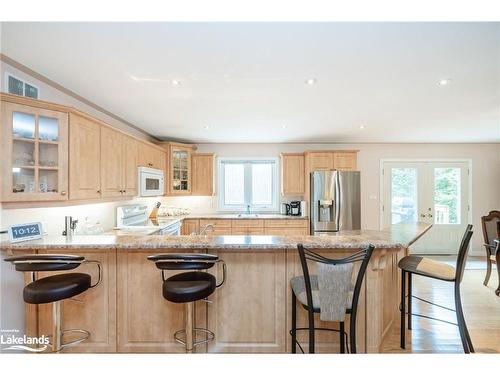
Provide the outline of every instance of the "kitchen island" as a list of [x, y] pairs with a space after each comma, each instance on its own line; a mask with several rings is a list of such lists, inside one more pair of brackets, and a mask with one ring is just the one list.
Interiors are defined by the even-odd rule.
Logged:
[[[207, 252], [216, 254], [227, 263], [228, 277], [225, 285], [210, 296], [211, 303], [197, 302], [196, 325], [215, 331], [215, 341], [197, 348], [198, 352], [290, 353], [290, 337], [291, 299], [289, 279], [302, 273], [296, 248], [298, 243], [329, 257], [341, 257], [372, 244], [375, 249], [367, 271], [361, 295], [357, 326], [358, 352], [379, 353], [383, 341], [392, 327], [399, 324], [399, 294], [400, 276], [396, 263], [407, 253], [407, 249], [431, 227], [427, 224], [419, 223], [414, 225], [398, 225], [383, 231], [364, 230], [339, 232], [329, 236], [131, 236], [77, 236], [70, 238], [59, 236], [47, 236], [40, 240], [14, 244], [2, 242], [0, 248], [8, 253], [51, 253], [76, 254], [101, 261], [104, 272], [102, 283], [96, 288], [63, 303], [64, 329], [77, 328], [89, 330], [92, 334], [89, 340], [67, 350], [73, 352], [147, 352], [170, 353], [183, 352], [183, 348], [173, 340], [173, 332], [184, 327], [183, 305], [167, 302], [162, 296], [160, 272], [146, 256], [161, 252]], [[51, 333], [51, 305], [26, 305], [26, 328], [28, 334], [37, 335]], [[338, 334], [318, 332], [316, 352], [339, 352]], [[306, 326], [306, 311], [298, 308], [298, 327]], [[83, 265], [77, 271], [91, 273], [94, 279], [98, 275], [91, 266]], [[336, 328], [336, 324], [321, 322], [317, 317], [317, 326]], [[220, 281], [222, 270], [214, 267], [211, 271]], [[305, 335], [298, 335], [299, 340], [305, 344], [307, 340]]]

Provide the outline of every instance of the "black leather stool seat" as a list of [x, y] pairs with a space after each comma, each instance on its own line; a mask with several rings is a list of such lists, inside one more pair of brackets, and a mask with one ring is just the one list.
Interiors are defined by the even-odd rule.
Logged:
[[35, 304], [49, 303], [73, 297], [89, 289], [91, 282], [91, 277], [89, 274], [79, 273], [67, 273], [65, 274], [60, 274], [39, 279], [25, 286], [23, 293], [23, 298], [26, 303]]
[[164, 298], [171, 302], [180, 303], [192, 302], [206, 298], [214, 292], [216, 285], [216, 280], [214, 276], [205, 272], [185, 272], [172, 276], [163, 282], [163, 294]]

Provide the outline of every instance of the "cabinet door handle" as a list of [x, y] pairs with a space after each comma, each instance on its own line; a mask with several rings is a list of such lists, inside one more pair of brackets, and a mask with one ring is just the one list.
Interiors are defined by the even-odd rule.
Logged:
[[62, 196], [66, 195], [66, 191], [61, 191], [61, 195], [64, 195]]
[[97, 193], [101, 194], [101, 190], [99, 190], [101, 189], [97, 190]]

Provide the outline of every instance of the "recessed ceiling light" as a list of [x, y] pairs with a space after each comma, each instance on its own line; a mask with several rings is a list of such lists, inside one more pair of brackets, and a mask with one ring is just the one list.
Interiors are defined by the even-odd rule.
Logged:
[[172, 85], [177, 86], [181, 84], [181, 81], [179, 80], [175, 80], [175, 79], [171, 81]]
[[438, 81], [438, 85], [440, 86], [444, 86], [448, 85], [451, 81], [452, 80], [448, 78], [446, 79], [442, 79]]
[[313, 85], [317, 83], [317, 82], [316, 78], [310, 78], [306, 80], [306, 84], [309, 85]]
[[360, 124], [359, 129], [365, 129], [365, 125], [361, 125]]
[[282, 128], [285, 129], [287, 128], [287, 125], [282, 125]]
[[207, 130], [211, 127], [209, 125], [205, 125], [203, 128]]

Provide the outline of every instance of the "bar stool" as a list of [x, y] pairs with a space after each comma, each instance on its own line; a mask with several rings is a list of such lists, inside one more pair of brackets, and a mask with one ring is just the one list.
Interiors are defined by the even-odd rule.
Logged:
[[[52, 303], [53, 311], [52, 315], [53, 323], [53, 333], [48, 337], [52, 337], [52, 341], [49, 345], [53, 352], [59, 352], [65, 348], [82, 342], [90, 337], [90, 332], [80, 329], [72, 329], [62, 330], [61, 307], [61, 301], [69, 299], [97, 286], [100, 282], [102, 277], [102, 271], [100, 262], [92, 260], [85, 260], [84, 256], [50, 254], [46, 255], [36, 254], [7, 257], [4, 260], [12, 263], [19, 272], [32, 272], [32, 282], [24, 287], [23, 294], [23, 298], [26, 303], [33, 304], [39, 304]], [[65, 273], [44, 277], [36, 280], [36, 272], [57, 271], [64, 271], [74, 269], [85, 263], [97, 264], [99, 272], [98, 281], [92, 285], [90, 275], [85, 273]], [[66, 343], [63, 342], [63, 338], [66, 333], [81, 333], [81, 337]]]
[[[185, 328], [175, 332], [174, 339], [181, 344], [185, 346], [187, 353], [192, 353], [195, 346], [205, 343], [214, 339], [214, 333], [207, 329], [195, 327], [194, 316], [194, 303], [199, 300], [204, 300], [208, 302], [207, 297], [211, 295], [215, 290], [223, 285], [226, 279], [226, 263], [215, 255], [198, 253], [166, 253], [148, 256], [147, 259], [154, 262], [157, 268], [161, 270], [161, 274], [163, 285], [163, 297], [167, 300], [174, 303], [185, 303]], [[217, 263], [222, 263], [223, 269], [223, 281], [219, 284], [216, 283], [216, 278], [211, 274], [200, 271], [212, 268]], [[165, 270], [178, 270], [190, 272], [179, 273], [168, 278], [165, 278]], [[201, 332], [206, 334], [206, 339], [196, 340], [196, 332]]]
[[[473, 226], [469, 224], [466, 229], [462, 239], [457, 258], [456, 267], [421, 256], [410, 255], [404, 257], [398, 262], [398, 266], [401, 270], [402, 274], [401, 297], [401, 308], [400, 347], [405, 350], [405, 328], [406, 308], [405, 304], [406, 296], [406, 275], [408, 278], [408, 330], [412, 329], [411, 322], [413, 316], [437, 320], [435, 318], [419, 314], [412, 314], [412, 297], [424, 302], [442, 308], [456, 312], [458, 328], [465, 354], [474, 353], [474, 349], [466, 324], [461, 303], [460, 286], [463, 277], [470, 240], [473, 233], [472, 228]], [[455, 310], [450, 309], [419, 297], [412, 295], [412, 274], [448, 282], [454, 283]], [[455, 324], [455, 323], [439, 320], [446, 323]]]
[[[344, 265], [357, 262], [361, 262], [353, 289], [349, 282], [349, 286], [345, 313], [350, 315], [350, 332], [351, 353], [356, 353], [356, 323], [358, 303], [362, 284], [366, 271], [369, 262], [374, 249], [372, 245], [362, 250], [343, 258], [337, 259], [332, 259], [324, 257], [305, 248], [302, 244], [298, 244], [298, 250], [303, 272], [303, 276], [299, 276], [292, 278], [290, 282], [292, 291], [292, 329], [290, 329], [292, 349], [292, 353], [296, 353], [297, 344], [303, 353], [305, 353], [296, 337], [297, 331], [304, 330], [308, 330], [309, 334], [309, 353], [315, 353], [315, 330], [339, 332], [340, 344], [340, 352], [345, 354], [345, 336], [344, 321], [339, 322], [340, 330], [325, 328], [315, 328], [314, 317], [314, 313], [321, 313], [321, 307], [320, 290], [321, 286], [318, 280], [318, 275], [309, 275], [308, 260], [315, 262], [333, 266], [338, 265]], [[296, 318], [297, 298], [304, 309], [308, 311], [308, 328], [297, 328], [296, 323]]]

